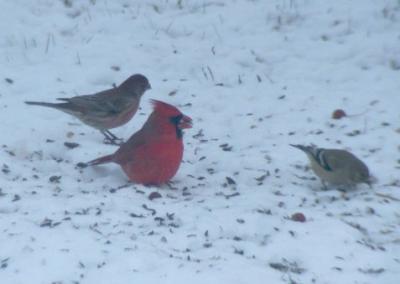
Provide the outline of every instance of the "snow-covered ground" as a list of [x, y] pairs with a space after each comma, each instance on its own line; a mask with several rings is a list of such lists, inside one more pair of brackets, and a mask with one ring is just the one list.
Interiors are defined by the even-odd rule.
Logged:
[[[1, 0], [0, 5], [0, 118], [1, 122], [0, 223], [0, 283], [86, 284], [93, 283], [371, 283], [400, 284], [400, 2], [396, 0], [369, 1], [265, 0], [131, 0]], [[112, 164], [81, 170], [75, 164], [115, 151], [115, 146], [103, 145], [101, 133], [58, 111], [24, 105], [25, 100], [53, 101], [57, 98], [97, 92], [119, 83], [135, 72], [148, 76], [153, 88], [144, 95], [140, 112], [126, 125], [115, 130], [115, 134], [127, 138], [141, 127], [151, 110], [148, 99], [153, 98], [174, 104], [194, 119], [194, 127], [185, 133], [185, 154], [183, 163], [171, 186], [147, 187], [131, 184], [117, 165]], [[313, 143], [322, 147], [348, 149], [366, 162], [376, 180], [372, 190], [363, 185], [345, 194], [335, 190], [322, 191], [320, 183], [309, 169], [305, 154], [291, 147], [289, 143], [304, 144]], [[348, 116], [337, 121], [331, 118], [334, 109], [344, 109]], [[307, 222], [296, 222], [290, 219], [293, 213], [304, 213]], [[151, 192], [161, 193], [161, 198], [149, 200]], [[71, 150], [64, 142], [80, 143]]]

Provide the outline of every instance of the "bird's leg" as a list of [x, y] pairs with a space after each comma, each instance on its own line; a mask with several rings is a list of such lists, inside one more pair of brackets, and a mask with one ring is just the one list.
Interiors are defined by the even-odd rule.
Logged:
[[108, 130], [101, 130], [101, 132], [105, 137], [104, 142], [105, 144], [116, 145], [121, 145], [123, 143], [123, 139], [119, 138], [113, 134]]
[[100, 131], [105, 137], [104, 142], [106, 145], [108, 141], [108, 144], [111, 140], [112, 142], [112, 136], [111, 138], [105, 130], [100, 130]]
[[345, 200], [347, 198], [346, 193], [355, 189], [356, 188], [356, 184], [350, 183], [345, 183], [347, 184], [339, 185], [336, 189], [342, 193], [342, 198], [343, 196]]
[[324, 190], [324, 191], [328, 190], [328, 189], [327, 185], [325, 181], [321, 179], [322, 186], [322, 190]]
[[114, 140], [123, 140], [119, 138], [112, 133], [108, 130], [105, 130], [105, 131], [109, 136], [110, 137]]
[[173, 186], [174, 184], [174, 182], [173, 181], [169, 181], [165, 183], [168, 188], [172, 190], [177, 190], [178, 188]]
[[372, 181], [370, 180], [366, 180], [368, 181], [363, 182], [368, 185], [371, 190], [373, 188], [372, 183]]

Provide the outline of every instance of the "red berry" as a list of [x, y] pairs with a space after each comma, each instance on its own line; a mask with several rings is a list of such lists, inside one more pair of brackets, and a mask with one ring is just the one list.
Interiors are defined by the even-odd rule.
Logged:
[[302, 213], [295, 213], [291, 216], [291, 220], [297, 222], [306, 222], [306, 218], [304, 214]]
[[347, 116], [347, 115], [344, 110], [340, 109], [336, 109], [332, 114], [332, 118], [335, 119], [340, 119], [346, 116]]

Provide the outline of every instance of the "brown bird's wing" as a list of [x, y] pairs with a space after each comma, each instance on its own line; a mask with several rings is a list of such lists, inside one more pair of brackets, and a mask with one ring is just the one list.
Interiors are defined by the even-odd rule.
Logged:
[[90, 115], [101, 117], [107, 117], [113, 114], [118, 114], [121, 110], [120, 105], [118, 102], [120, 96], [116, 96], [115, 89], [111, 89], [95, 94], [91, 95], [87, 95], [77, 96], [70, 98], [58, 98], [61, 100], [68, 102], [72, 110], [79, 112], [84, 115], [90, 113]]

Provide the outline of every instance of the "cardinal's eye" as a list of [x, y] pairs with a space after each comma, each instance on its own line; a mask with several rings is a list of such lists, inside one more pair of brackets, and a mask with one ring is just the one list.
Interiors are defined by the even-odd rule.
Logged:
[[183, 116], [182, 114], [175, 116], [170, 118], [171, 123], [175, 124], [173, 125], [178, 125], [181, 120], [182, 120]]

